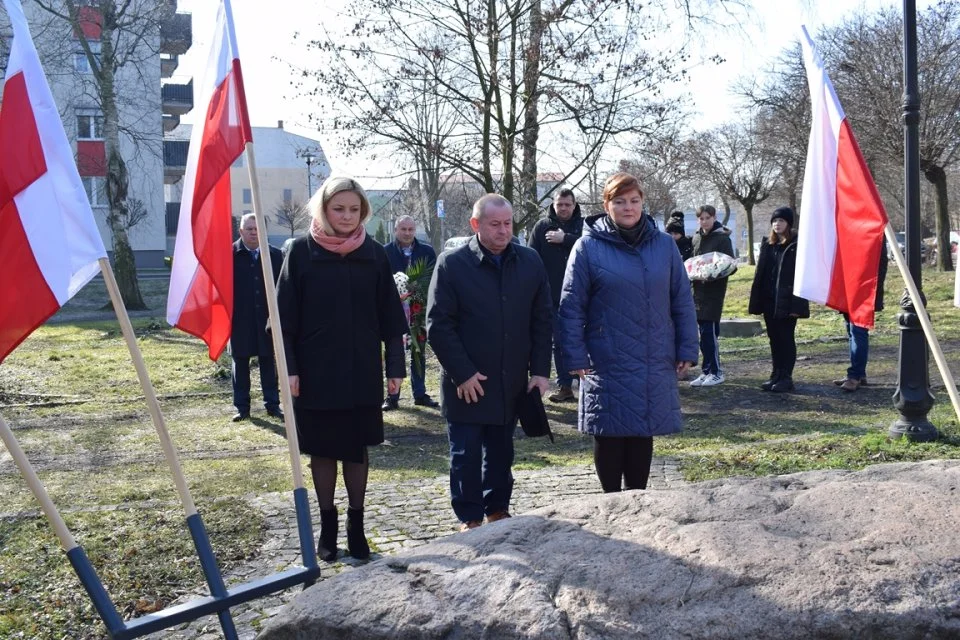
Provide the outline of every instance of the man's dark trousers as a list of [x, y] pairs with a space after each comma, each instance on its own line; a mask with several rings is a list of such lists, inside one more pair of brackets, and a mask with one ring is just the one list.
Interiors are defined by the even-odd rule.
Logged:
[[513, 479], [511, 469], [514, 458], [513, 438], [516, 422], [506, 425], [488, 425], [452, 422], [448, 422], [448, 431], [450, 446], [451, 468], [450, 473], [451, 503], [456, 515], [461, 522], [482, 521], [485, 515], [508, 510], [512, 493]]
[[[234, 405], [240, 413], [249, 413], [251, 401], [250, 396], [250, 357], [234, 357], [232, 370], [233, 398]], [[277, 375], [273, 353], [258, 356], [259, 368], [265, 408], [269, 411], [278, 411], [280, 406]]]
[[[419, 374], [416, 362], [418, 357], [414, 351], [410, 350], [410, 358], [411, 362], [410, 369], [410, 374], [411, 386], [414, 399], [418, 399], [426, 394], [425, 379], [425, 344], [421, 348], [419, 358]], [[400, 393], [389, 395], [394, 400], [399, 400]]]

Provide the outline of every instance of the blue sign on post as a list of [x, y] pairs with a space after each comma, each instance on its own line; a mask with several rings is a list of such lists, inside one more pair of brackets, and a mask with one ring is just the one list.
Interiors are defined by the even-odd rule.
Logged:
[[441, 219], [445, 218], [444, 200], [437, 200], [436, 202], [437, 218]]

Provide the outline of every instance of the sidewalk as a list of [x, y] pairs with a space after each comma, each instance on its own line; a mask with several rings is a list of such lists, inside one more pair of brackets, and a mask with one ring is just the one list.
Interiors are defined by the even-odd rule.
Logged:
[[[367, 492], [366, 523], [367, 534], [374, 552], [372, 560], [397, 551], [418, 546], [437, 538], [455, 533], [458, 525], [449, 504], [448, 477], [443, 476], [385, 485], [370, 485]], [[256, 560], [226, 576], [227, 585], [244, 582], [300, 564], [299, 545], [291, 494], [274, 493], [252, 499], [251, 505], [261, 510], [266, 518], [267, 531], [262, 552]], [[517, 515], [566, 499], [600, 492], [600, 487], [591, 465], [516, 472], [512, 512]], [[300, 588], [294, 588], [231, 609], [241, 640], [253, 640], [264, 623], [299, 593]], [[154, 640], [216, 640], [222, 637], [216, 616], [206, 616], [187, 625], [145, 636]], [[364, 564], [346, 556], [344, 526], [346, 495], [339, 489], [336, 500], [341, 512], [341, 533], [338, 540], [341, 551], [337, 562], [331, 565], [321, 562], [322, 580]], [[661, 490], [685, 484], [674, 460], [654, 458], [648, 488]], [[311, 510], [316, 521], [318, 512], [315, 497], [311, 496]], [[200, 591], [190, 598], [208, 594]], [[319, 527], [315, 522], [315, 537]]]

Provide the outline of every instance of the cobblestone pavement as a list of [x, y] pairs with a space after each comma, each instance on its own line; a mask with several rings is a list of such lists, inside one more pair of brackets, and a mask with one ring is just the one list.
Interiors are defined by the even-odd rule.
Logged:
[[[434, 539], [454, 533], [458, 525], [449, 503], [448, 477], [443, 476], [388, 484], [370, 485], [367, 492], [365, 518], [366, 532], [374, 552], [372, 559], [424, 544]], [[227, 586], [248, 581], [301, 564], [292, 493], [274, 493], [252, 499], [251, 504], [262, 511], [266, 518], [267, 530], [261, 554], [249, 564], [226, 575]], [[516, 471], [511, 512], [519, 514], [571, 497], [600, 493], [599, 483], [591, 466], [572, 466], [530, 471]], [[275, 615], [300, 591], [300, 586], [232, 608], [232, 612], [241, 640], [252, 640], [267, 619]], [[186, 625], [146, 636], [153, 640], [213, 640], [223, 637], [216, 616], [207, 616]], [[321, 580], [363, 564], [346, 556], [344, 526], [346, 495], [338, 489], [336, 501], [341, 512], [340, 557], [333, 565], [321, 562]], [[684, 483], [674, 460], [654, 458], [649, 485], [651, 489], [670, 488]], [[317, 519], [319, 511], [312, 495], [312, 515]], [[314, 536], [320, 526], [314, 522]], [[194, 597], [207, 594], [198, 592]]]

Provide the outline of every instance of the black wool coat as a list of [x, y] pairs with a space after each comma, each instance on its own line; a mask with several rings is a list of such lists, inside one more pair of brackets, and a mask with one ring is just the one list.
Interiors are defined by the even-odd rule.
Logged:
[[[231, 335], [231, 355], [236, 358], [246, 358], [262, 355], [273, 355], [273, 346], [267, 330], [268, 320], [268, 309], [261, 265], [259, 259], [254, 261], [251, 253], [241, 241], [237, 240], [233, 246], [233, 273], [234, 295]], [[268, 246], [275, 282], [279, 276], [283, 260], [282, 252], [274, 247]], [[261, 245], [260, 255], [263, 257], [265, 245]]]
[[[443, 414], [449, 421], [479, 424], [506, 425], [514, 422], [518, 397], [526, 391], [529, 375], [549, 376], [550, 367], [553, 309], [546, 270], [536, 251], [512, 242], [502, 255], [502, 266], [498, 266], [482, 249], [475, 235], [467, 244], [440, 254], [430, 284], [427, 308], [427, 334], [432, 349], [442, 367], [441, 396]], [[488, 377], [481, 384], [485, 393], [476, 403], [468, 404], [457, 396], [457, 387], [478, 372]]]
[[[727, 286], [727, 278], [720, 278], [710, 282], [692, 281], [693, 292], [698, 322], [720, 322], [722, 314]], [[734, 253], [730, 236], [724, 232], [722, 224], [717, 220], [712, 230], [705, 234], [700, 229], [692, 236], [692, 256], [698, 256], [713, 252], [720, 252], [733, 257]]]
[[[762, 314], [766, 312], [772, 312], [773, 317], [780, 319], [793, 315], [806, 319], [810, 316], [809, 301], [793, 295], [797, 248], [797, 239], [795, 235], [780, 252], [767, 240], [762, 243], [751, 291], [748, 311], [752, 314]], [[770, 282], [774, 283], [771, 288]]]
[[[409, 329], [384, 248], [369, 236], [359, 248], [344, 257], [324, 249], [308, 234], [292, 243], [284, 261], [278, 287], [278, 302], [289, 374], [300, 377], [300, 392], [294, 403], [298, 407], [317, 410], [344, 410], [360, 407], [379, 406], [383, 400], [383, 361], [381, 355], [383, 343], [401, 338]], [[387, 378], [403, 378], [405, 366], [401, 348], [394, 355], [388, 351]]]
[[[576, 204], [571, 219], [562, 222], [557, 216], [551, 203], [546, 217], [538, 220], [531, 231], [528, 246], [537, 252], [543, 262], [547, 272], [552, 296], [553, 305], [555, 310], [559, 307], [563, 281], [568, 259], [573, 246], [582, 235], [584, 222], [579, 204]], [[561, 229], [564, 233], [563, 243], [550, 243], [545, 238], [547, 231]]]

